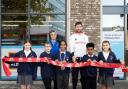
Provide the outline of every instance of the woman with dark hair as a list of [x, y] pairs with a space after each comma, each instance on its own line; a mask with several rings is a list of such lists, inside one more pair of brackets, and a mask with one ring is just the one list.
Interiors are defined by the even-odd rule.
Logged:
[[[32, 82], [32, 78], [34, 73], [34, 71], [36, 67], [35, 63], [29, 62], [20, 62], [18, 66], [17, 72], [18, 72], [17, 84], [18, 82], [20, 86], [19, 85], [20, 89], [31, 89]], [[32, 44], [28, 41], [25, 41], [23, 45], [23, 50], [20, 51], [15, 54], [15, 57], [22, 58], [36, 58], [37, 57], [36, 53], [32, 50], [31, 45]]]
[[[114, 84], [114, 80], [113, 76], [114, 70], [113, 68], [99, 68], [99, 79], [98, 80], [100, 85], [100, 89], [113, 89], [111, 88]], [[110, 45], [109, 41], [103, 41], [102, 44], [102, 50], [103, 51], [99, 52], [98, 57], [99, 62], [104, 63], [102, 62], [109, 63], [114, 63], [117, 59], [115, 53], [114, 55], [114, 51], [113, 53], [111, 49], [110, 50]]]

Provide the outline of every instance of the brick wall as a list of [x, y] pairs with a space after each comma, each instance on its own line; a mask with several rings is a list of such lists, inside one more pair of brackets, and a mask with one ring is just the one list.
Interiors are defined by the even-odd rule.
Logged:
[[96, 50], [99, 50], [100, 40], [100, 0], [71, 0], [70, 7], [71, 5], [71, 13], [70, 11], [71, 15], [70, 19], [71, 23], [70, 22], [71, 26], [71, 34], [72, 34], [74, 27], [75, 22], [80, 21], [83, 23], [85, 33], [89, 36], [89, 39], [90, 41], [95, 43], [96, 44], [96, 48], [99, 48]]

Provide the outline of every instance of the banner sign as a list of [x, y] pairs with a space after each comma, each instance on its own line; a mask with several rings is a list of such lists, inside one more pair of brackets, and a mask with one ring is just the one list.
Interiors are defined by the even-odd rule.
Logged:
[[[23, 46], [2, 46], [1, 49], [1, 60], [4, 56], [13, 57], [14, 57], [14, 54], [19, 51], [23, 49]], [[17, 77], [17, 69], [16, 69], [18, 65], [18, 63], [15, 63], [11, 64], [5, 64], [8, 66], [11, 73], [11, 76], [7, 77], [3, 69], [2, 63], [1, 66], [1, 79], [4, 80], [15, 80]], [[32, 46], [33, 52], [34, 50], [39, 58], [40, 55], [44, 50], [43, 46]], [[38, 78], [39, 79], [41, 79], [40, 73], [40, 69], [38, 67], [38, 74], [37, 72]]]

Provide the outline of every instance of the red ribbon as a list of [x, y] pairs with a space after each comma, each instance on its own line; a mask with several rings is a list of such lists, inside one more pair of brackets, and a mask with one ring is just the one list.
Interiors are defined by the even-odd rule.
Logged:
[[3, 68], [6, 75], [9, 76], [11, 75], [11, 72], [10, 72], [8, 67], [6, 65], [4, 61], [2, 59]]
[[11, 72], [10, 72], [8, 67], [6, 66], [5, 62], [46, 62], [53, 65], [57, 66], [72, 67], [77, 67], [92, 66], [98, 67], [109, 68], [121, 68], [123, 72], [128, 72], [128, 70], [123, 64], [115, 63], [107, 63], [95, 62], [91, 61], [85, 62], [76, 63], [78, 62], [72, 63], [62, 62], [58, 61], [54, 61], [50, 59], [44, 58], [10, 58], [4, 57], [2, 60], [3, 68], [6, 75], [9, 76], [11, 75]]

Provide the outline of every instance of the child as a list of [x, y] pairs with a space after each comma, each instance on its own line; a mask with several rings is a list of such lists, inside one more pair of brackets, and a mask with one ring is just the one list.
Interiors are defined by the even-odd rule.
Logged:
[[[35, 73], [37, 72], [33, 70], [37, 70], [36, 69], [35, 63], [25, 62], [20, 62], [18, 66], [17, 73], [18, 71], [18, 77], [17, 82], [19, 83], [20, 87], [20, 89], [31, 89], [32, 79], [33, 75], [37, 75], [33, 73]], [[24, 58], [36, 58], [37, 56], [35, 52], [33, 51], [32, 51], [31, 47], [31, 43], [29, 41], [25, 41], [23, 46], [23, 50], [20, 51], [15, 54], [15, 57]]]
[[[70, 68], [65, 67], [63, 66], [59, 67], [56, 67], [56, 73], [57, 87], [59, 89], [68, 89], [69, 85], [69, 78]], [[71, 54], [65, 49], [67, 49], [67, 45], [66, 41], [62, 40], [59, 45], [60, 49], [60, 50], [56, 55], [55, 59], [56, 59], [61, 62], [63, 63], [64, 62], [71, 62]]]
[[[83, 85], [83, 89], [96, 89], [96, 85], [97, 75], [97, 68], [95, 67], [87, 66], [82, 68], [83, 81], [84, 81]], [[95, 61], [93, 62], [97, 61], [97, 57], [94, 53], [94, 43], [87, 43], [86, 47], [87, 49], [87, 54], [83, 56], [82, 61], [84, 62], [91, 61]]]
[[[100, 88], [103, 89], [112, 89], [110, 88], [114, 85], [113, 72], [114, 74], [114, 69], [112, 68], [99, 68], [99, 78]], [[114, 52], [112, 52], [110, 48], [110, 44], [109, 41], [103, 41], [102, 44], [102, 52], [99, 52], [98, 57], [99, 62], [104, 63], [102, 62], [108, 63], [112, 63], [116, 60], [117, 60], [116, 56], [115, 56]]]
[[[53, 89], [51, 87], [51, 83], [54, 77], [52, 76], [54, 76], [53, 71], [53, 66], [51, 64], [45, 63], [41, 62], [43, 63], [40, 63], [41, 69], [41, 76], [44, 83], [44, 85], [46, 89]], [[41, 53], [40, 58], [47, 58], [47, 62], [49, 59], [52, 59], [52, 56], [50, 52], [51, 48], [51, 47], [50, 43], [45, 43], [45, 51]]]

